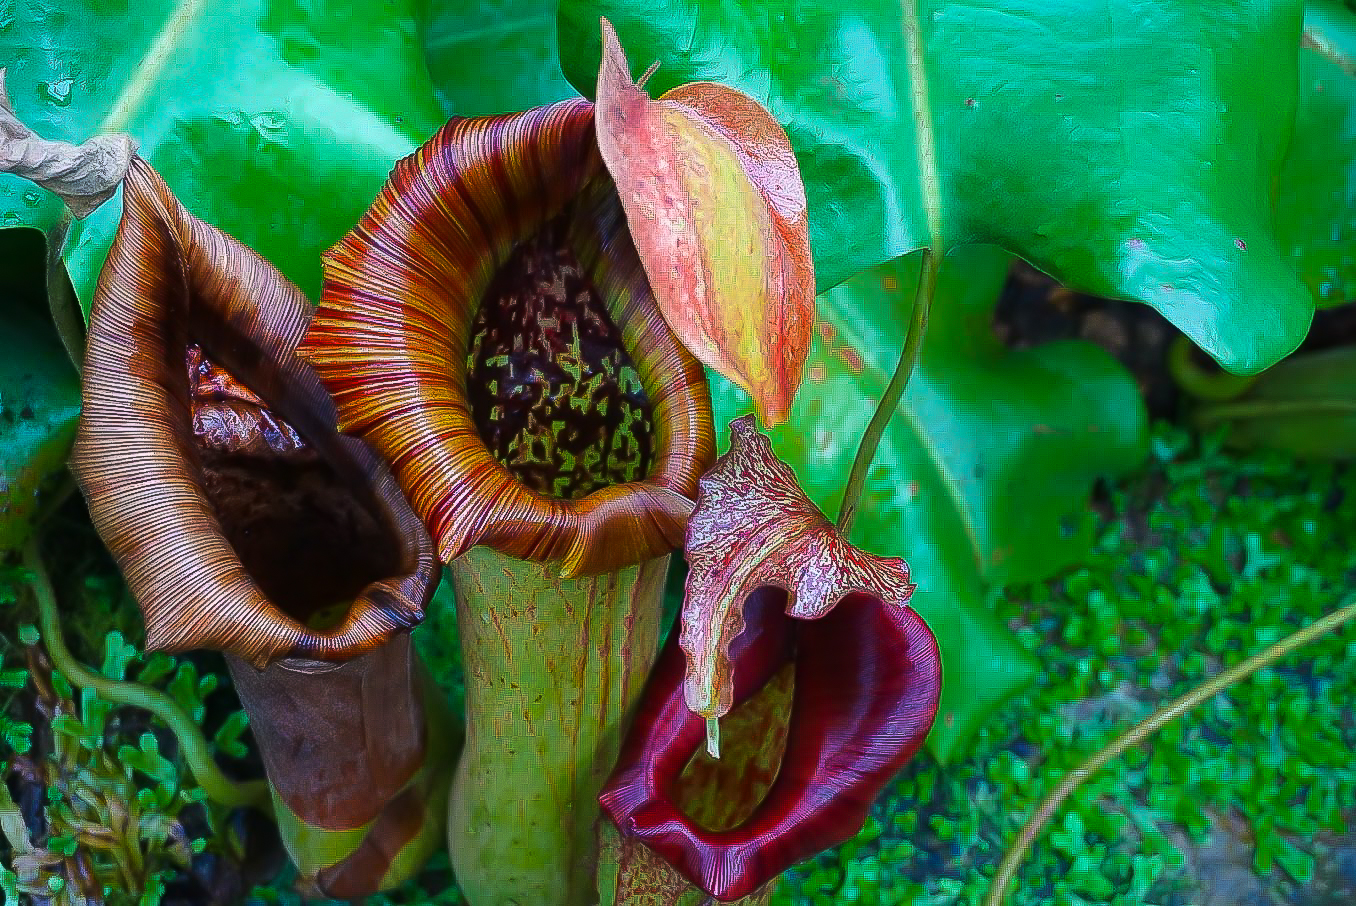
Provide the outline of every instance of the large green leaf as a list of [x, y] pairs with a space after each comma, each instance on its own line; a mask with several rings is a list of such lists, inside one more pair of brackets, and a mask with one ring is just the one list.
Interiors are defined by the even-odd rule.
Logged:
[[448, 115], [472, 116], [514, 112], [578, 95], [565, 78], [557, 58], [555, 13], [552, 4], [537, 0], [419, 0], [422, 42], [439, 101]]
[[[941, 712], [928, 744], [940, 759], [954, 755], [993, 708], [1031, 680], [1034, 667], [1010, 633], [990, 612], [985, 597], [997, 584], [1044, 578], [1087, 552], [1090, 522], [1081, 518], [1093, 478], [1135, 468], [1146, 452], [1146, 415], [1132, 377], [1102, 350], [1084, 342], [1062, 342], [1020, 351], [1003, 348], [991, 330], [992, 312], [1006, 275], [1008, 256], [990, 246], [959, 250], [945, 260], [922, 358], [870, 472], [851, 540], [869, 552], [906, 557], [918, 588], [912, 601], [937, 635], [943, 656], [944, 684]], [[904, 341], [919, 255], [859, 275], [820, 297], [820, 326], [788, 425], [769, 431], [776, 453], [792, 465], [808, 495], [830, 516], [837, 512], [849, 467], [866, 424], [889, 379]], [[713, 377], [718, 426], [749, 409], [747, 397], [726, 381]]]
[[[426, 139], [443, 120], [422, 57], [410, 0], [237, 0], [149, 0], [131, 5], [123, 0], [26, 0], [0, 7], [0, 65], [7, 65], [9, 90], [18, 116], [44, 137], [77, 142], [101, 132], [129, 132], [189, 210], [259, 251], [314, 298], [320, 285], [320, 253], [346, 232], [370, 203], [394, 162]], [[64, 256], [78, 294], [87, 307], [121, 208], [111, 202], [72, 229]], [[0, 178], [0, 224], [34, 226], [49, 232], [61, 210], [55, 199], [13, 178]]]
[[1272, 231], [1271, 193], [1293, 125], [1301, 15], [1299, 0], [1202, 4], [1196, 0], [978, 0], [807, 0], [791, 5], [748, 0], [560, 0], [558, 27], [563, 68], [574, 85], [591, 95], [599, 61], [599, 15], [610, 18], [637, 69], [656, 59], [662, 64], [647, 86], [655, 96], [682, 82], [705, 78], [735, 86], [764, 103], [787, 128], [808, 188], [813, 242], [821, 288], [890, 258], [930, 245], [947, 249], [969, 243], [999, 244], [1079, 290], [1151, 303], [1228, 368], [1251, 374], [1275, 362], [1299, 344], [1313, 315], [1310, 295], [1287, 263]]
[[42, 234], [30, 229], [0, 231], [0, 300], [0, 446], [0, 558], [23, 544], [63, 469], [73, 439], [80, 406], [79, 378], [48, 313], [45, 290], [46, 256]]
[[1294, 265], [1320, 305], [1329, 306], [1356, 299], [1356, 13], [1338, 0], [1310, 0], [1305, 14], [1305, 46], [1300, 55], [1300, 99], [1294, 134], [1278, 184], [1277, 207], [1277, 231]]

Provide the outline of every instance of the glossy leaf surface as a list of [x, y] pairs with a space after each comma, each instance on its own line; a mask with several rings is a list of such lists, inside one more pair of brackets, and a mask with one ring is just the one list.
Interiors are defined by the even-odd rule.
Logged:
[[1277, 186], [1277, 231], [1295, 267], [1320, 306], [1332, 306], [1356, 299], [1356, 13], [1338, 0], [1313, 0], [1306, 6], [1304, 47], [1300, 53], [1299, 105], [1294, 134]]
[[[409, 154], [442, 120], [422, 58], [410, 0], [349, 0], [312, 4], [289, 0], [156, 0], [134, 5], [85, 0], [34, 0], [18, 4], [0, 35], [0, 60], [9, 65], [8, 86], [18, 116], [44, 138], [78, 142], [102, 132], [128, 132], [190, 211], [259, 252], [315, 299], [320, 285], [319, 256], [354, 223], [376, 193], [396, 158]], [[74, 226], [64, 256], [78, 294], [86, 308], [117, 222], [120, 205], [110, 203]], [[56, 199], [15, 178], [0, 179], [0, 224], [50, 228], [61, 212]]]
[[1076, 0], [909, 0], [811, 0], [790, 6], [729, 0], [670, 0], [656, 5], [628, 0], [562, 0], [558, 28], [565, 73], [582, 91], [589, 91], [598, 65], [598, 17], [608, 16], [638, 67], [662, 61], [649, 86], [654, 93], [700, 78], [737, 87], [764, 105], [787, 130], [808, 189], [812, 241], [820, 287], [828, 287], [861, 270], [923, 247], [989, 243], [1005, 246], [1076, 289], [1151, 303], [1230, 369], [1252, 373], [1273, 363], [1298, 345], [1311, 319], [1312, 301], [1273, 236], [1270, 198], [1293, 123], [1301, 5], [1297, 1], [1232, 3], [1205, 14], [1195, 0], [1162, 0], [1099, 4]]
[[45, 253], [41, 235], [31, 230], [0, 231], [0, 291], [0, 339], [4, 343], [0, 361], [0, 558], [23, 544], [62, 471], [75, 433], [80, 404], [79, 378], [53, 326], [47, 307], [44, 287]]
[[417, 0], [421, 42], [437, 97], [447, 115], [474, 116], [515, 112], [573, 97], [578, 94], [563, 75], [557, 55], [556, 24], [553, 4], [537, 0], [479, 0], [467, 3], [438, 0]]
[[[1022, 688], [1033, 676], [1030, 660], [985, 605], [986, 593], [996, 584], [1045, 578], [1085, 553], [1091, 534], [1080, 521], [1094, 477], [1128, 472], [1142, 460], [1146, 446], [1146, 416], [1131, 375], [1099, 349], [1083, 342], [1064, 342], [1026, 350], [1006, 350], [993, 335], [989, 321], [1010, 260], [992, 247], [961, 250], [944, 261], [927, 339], [903, 405], [889, 427], [868, 479], [850, 542], [874, 554], [904, 556], [918, 587], [910, 601], [938, 637], [946, 683], [929, 746], [943, 760], [958, 752], [991, 709]], [[863, 274], [819, 298], [820, 325], [788, 427], [769, 432], [776, 455], [792, 466], [809, 497], [826, 513], [836, 515], [855, 448], [896, 363], [918, 274], [917, 256]], [[712, 381], [718, 426], [748, 409], [747, 399], [727, 382]]]
[[603, 22], [605, 53], [599, 73], [595, 120], [599, 150], [617, 186], [632, 237], [666, 321], [693, 355], [749, 392], [765, 425], [782, 424], [799, 383], [814, 317], [815, 284], [807, 231], [806, 198], [794, 156], [779, 123], [749, 97], [720, 84], [698, 83], [680, 86], [654, 101], [632, 79], [628, 62], [611, 26]]

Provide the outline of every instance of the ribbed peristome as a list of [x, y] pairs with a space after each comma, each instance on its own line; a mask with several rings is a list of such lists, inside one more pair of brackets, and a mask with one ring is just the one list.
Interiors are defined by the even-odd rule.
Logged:
[[[478, 543], [514, 557], [560, 563], [563, 576], [603, 573], [667, 553], [680, 545], [700, 475], [715, 456], [709, 397], [703, 372], [662, 319], [633, 246], [616, 191], [597, 153], [591, 103], [573, 99], [518, 114], [452, 120], [413, 155], [401, 161], [360, 223], [324, 257], [325, 279], [320, 306], [300, 350], [334, 394], [342, 429], [366, 437], [390, 463], [403, 489], [434, 537], [440, 558], [447, 563]], [[655, 458], [645, 480], [616, 484], [574, 500], [546, 496], [521, 485], [488, 451], [471, 417], [464, 366], [471, 326], [483, 293], [514, 247], [569, 208], [569, 242], [607, 307], [654, 409]]]
[[[334, 405], [312, 368], [294, 354], [313, 310], [303, 294], [257, 254], [186, 212], [152, 167], [135, 158], [124, 183], [124, 215], [95, 291], [84, 370], [83, 410], [71, 465], [87, 499], [96, 528], [118, 562], [145, 617], [148, 648], [176, 651], [205, 647], [229, 652], [259, 667], [288, 656], [339, 662], [368, 651], [421, 620], [440, 573], [429, 537], [385, 466], [361, 441], [336, 433]], [[233, 548], [204, 489], [203, 455], [196, 438], [184, 352], [193, 343], [262, 401], [270, 418], [280, 419], [370, 507], [384, 530], [394, 534], [399, 569], [361, 588], [342, 618], [328, 629], [309, 629], [270, 601]]]

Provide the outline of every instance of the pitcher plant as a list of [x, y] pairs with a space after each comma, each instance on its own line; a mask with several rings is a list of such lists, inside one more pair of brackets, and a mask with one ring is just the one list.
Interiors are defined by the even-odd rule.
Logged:
[[123, 216], [94, 296], [84, 365], [83, 408], [71, 466], [85, 495], [95, 526], [116, 559], [146, 619], [148, 648], [175, 652], [204, 647], [224, 652], [264, 761], [284, 842], [312, 893], [359, 897], [396, 884], [420, 866], [441, 838], [452, 728], [410, 645], [409, 630], [422, 619], [441, 572], [430, 539], [384, 465], [363, 442], [335, 433], [333, 404], [312, 370], [294, 352], [313, 310], [302, 294], [262, 258], [185, 211], [150, 165], [134, 157], [123, 183]]
[[[444, 834], [460, 888], [472, 904], [765, 902], [777, 873], [856, 832], [874, 796], [921, 744], [937, 708], [941, 669], [933, 636], [907, 603], [913, 587], [904, 561], [863, 554], [809, 502], [749, 415], [731, 424], [732, 448], [717, 461], [705, 365], [744, 387], [765, 425], [787, 419], [815, 323], [805, 190], [783, 129], [755, 100], [721, 85], [697, 82], [649, 99], [606, 20], [596, 103], [577, 98], [519, 113], [451, 120], [394, 171], [358, 224], [323, 257], [324, 285], [317, 310], [261, 257], [188, 213], [144, 160], [132, 157], [123, 184], [123, 219], [95, 294], [84, 378], [84, 409], [73, 464], [98, 528], [146, 615], [148, 647], [177, 651], [201, 646], [224, 651], [264, 759], [282, 837], [310, 893], [357, 898], [410, 878]], [[410, 645], [443, 563], [451, 573], [466, 680], [464, 728], [454, 724]], [[690, 565], [682, 618], [660, 656], [662, 599], [671, 553], [685, 546]]]
[[[751, 99], [718, 85], [692, 85], [653, 102], [632, 82], [616, 36], [603, 22], [607, 50], [596, 104], [574, 99], [517, 114], [454, 120], [401, 163], [357, 227], [325, 256], [321, 306], [300, 349], [337, 401], [341, 430], [363, 436], [386, 458], [452, 571], [467, 678], [467, 740], [450, 799], [449, 848], [459, 883], [471, 903], [585, 903], [628, 896], [597, 886], [599, 794], [613, 769], [656, 654], [666, 556], [684, 542], [700, 476], [714, 459], [708, 392], [696, 356], [745, 384], [765, 419], [784, 419], [803, 363], [813, 311], [804, 192], [781, 127]], [[672, 845], [653, 848], [678, 868], [677, 889], [734, 898], [753, 892], [789, 863], [824, 846], [822, 830], [726, 883], [695, 869], [737, 844], [718, 835], [689, 841], [705, 855], [685, 860]], [[909, 657], [936, 666], [935, 645], [910, 610], [911, 622], [877, 638], [882, 649], [911, 632]], [[808, 795], [825, 777], [795, 756], [797, 780], [774, 785], [773, 811]], [[676, 776], [692, 754], [682, 733], [662, 754], [633, 740], [628, 749]], [[871, 661], [934, 710], [936, 688], [879, 653]], [[831, 721], [790, 721], [789, 737], [809, 757]], [[816, 645], [788, 646], [785, 629], [779, 641], [755, 646], [773, 669]], [[912, 753], [931, 719], [927, 705], [909, 712], [910, 731], [898, 750]], [[746, 698], [776, 670], [750, 668]], [[625, 835], [636, 836], [641, 826], [610, 806]], [[796, 836], [798, 805], [775, 837]], [[906, 571], [890, 600], [902, 607], [908, 588]], [[671, 683], [661, 675], [649, 695], [664, 698]], [[755, 544], [740, 561], [753, 568], [761, 556]], [[876, 791], [891, 771], [869, 770]], [[852, 759], [826, 760], [820, 770], [838, 770]], [[775, 835], [755, 830], [753, 848]], [[898, 733], [870, 723], [861, 732]]]

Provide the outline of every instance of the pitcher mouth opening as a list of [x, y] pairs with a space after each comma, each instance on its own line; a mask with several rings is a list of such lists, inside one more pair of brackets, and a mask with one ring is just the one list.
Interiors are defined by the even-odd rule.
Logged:
[[337, 404], [340, 429], [368, 440], [389, 464], [447, 563], [479, 544], [520, 559], [550, 564], [565, 578], [607, 573], [670, 553], [681, 545], [700, 476], [714, 459], [714, 433], [704, 372], [663, 319], [631, 238], [617, 191], [596, 149], [592, 103], [571, 99], [518, 114], [453, 120], [398, 166], [356, 227], [325, 255], [322, 300], [298, 353], [314, 367]]
[[518, 244], [488, 284], [472, 321], [466, 380], [472, 419], [489, 452], [525, 487], [546, 497], [576, 500], [609, 486], [642, 480], [650, 472], [654, 459], [654, 410], [640, 376], [598, 290], [572, 247], [571, 213], [568, 209]]
[[439, 578], [431, 540], [378, 455], [360, 441], [337, 433], [335, 407], [315, 371], [295, 354], [313, 312], [302, 292], [260, 256], [186, 211], [151, 166], [136, 157], [124, 182], [123, 217], [93, 299], [85, 361], [81, 417], [71, 461], [97, 529], [113, 554], [145, 616], [149, 650], [217, 649], [261, 668], [290, 656], [340, 662], [370, 651], [419, 622]]
[[195, 449], [202, 472], [202, 487], [225, 536], [250, 577], [279, 611], [310, 629], [323, 632], [344, 623], [355, 600], [368, 585], [402, 572], [402, 542], [369, 487], [346, 480], [337, 464], [319, 452], [247, 386], [211, 360], [198, 343], [188, 343], [185, 353]]
[[736, 809], [690, 808], [696, 780], [720, 783], [721, 768], [690, 776], [705, 735], [705, 720], [688, 709], [683, 693], [684, 653], [672, 636], [655, 666], [613, 772], [599, 798], [604, 812], [625, 836], [636, 837], [707, 894], [722, 901], [747, 896], [793, 864], [852, 837], [860, 828], [879, 791], [921, 746], [935, 714], [941, 687], [940, 660], [934, 638], [914, 610], [889, 607], [868, 594], [850, 594], [826, 615], [810, 622], [786, 614], [786, 590], [762, 585], [743, 602], [746, 628], [733, 643], [735, 709], [765, 693], [791, 703], [784, 727], [767, 727], [777, 760], [775, 768], [764, 762], [762, 776], [736, 777], [732, 790], [749, 795]]

